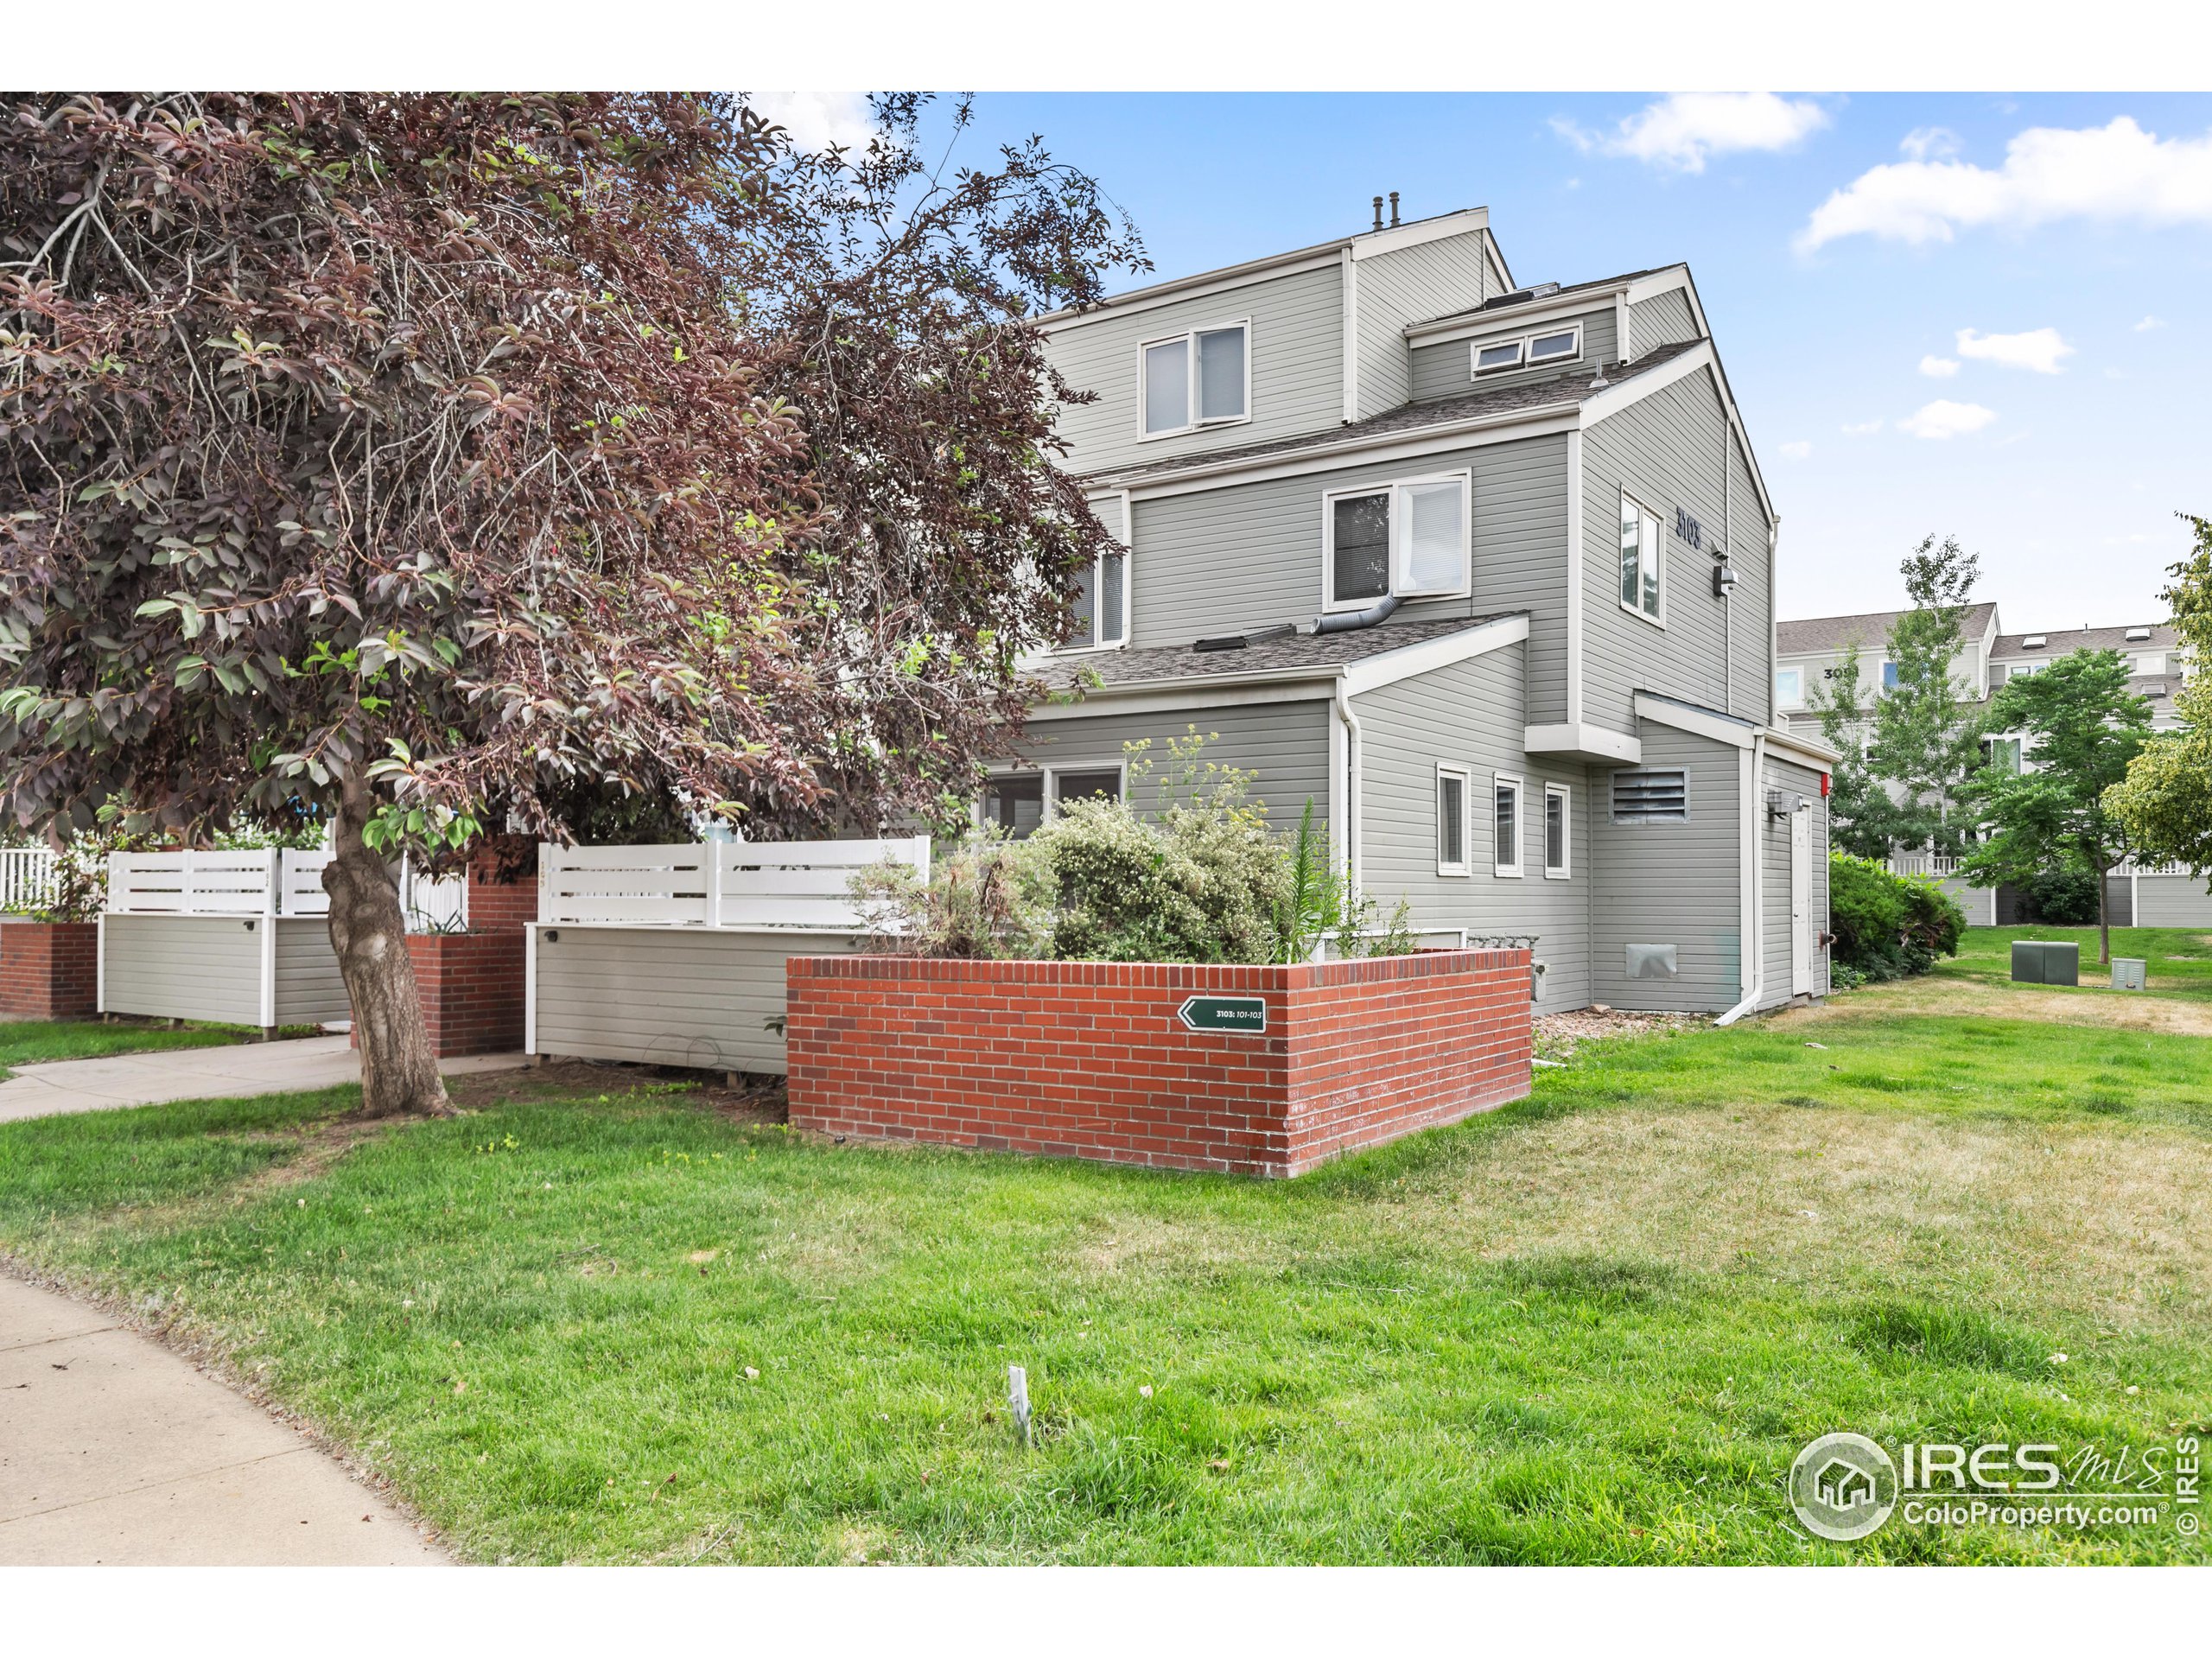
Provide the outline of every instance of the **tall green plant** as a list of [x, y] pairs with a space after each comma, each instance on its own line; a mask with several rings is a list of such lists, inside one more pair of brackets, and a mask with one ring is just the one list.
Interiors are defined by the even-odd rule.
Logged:
[[1894, 684], [1885, 685], [1874, 707], [1874, 735], [1867, 754], [1875, 774], [1896, 786], [1886, 827], [1895, 845], [1955, 856], [1963, 849], [1974, 826], [1972, 815], [1960, 810], [1960, 791], [1981, 762], [1979, 742], [1983, 728], [1973, 687], [1951, 667], [1963, 645], [1963, 621], [1979, 573], [1979, 560], [1948, 536], [1939, 544], [1931, 534], [1900, 565], [1912, 607], [1899, 615], [1889, 633], [1888, 654], [1894, 665]]
[[1839, 756], [1834, 766], [1829, 810], [1832, 839], [1839, 849], [1859, 856], [1877, 859], [1887, 856], [1891, 841], [1892, 803], [1869, 763], [1866, 748], [1870, 716], [1860, 693], [1862, 666], [1859, 645], [1853, 641], [1827, 678], [1808, 690], [1807, 702], [1819, 716], [1824, 742]]
[[2194, 532], [2191, 556], [2170, 569], [2173, 582], [2163, 593], [2182, 644], [2195, 654], [2195, 671], [2183, 683], [2173, 702], [2182, 723], [2178, 730], [2152, 735], [2128, 766], [2126, 778], [2108, 790], [2105, 804], [2128, 828], [2139, 856], [2151, 861], [2186, 863], [2198, 877], [2212, 876], [2212, 519], [2182, 514]]

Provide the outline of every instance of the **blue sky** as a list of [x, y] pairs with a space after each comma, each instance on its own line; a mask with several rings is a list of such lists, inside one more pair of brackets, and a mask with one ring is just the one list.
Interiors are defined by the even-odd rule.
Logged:
[[[1135, 219], [1162, 276], [1200, 270], [1363, 229], [1371, 195], [1396, 188], [1408, 217], [1484, 204], [1518, 281], [1573, 281], [1688, 259], [1780, 512], [1784, 616], [1879, 608], [1902, 602], [1897, 561], [1926, 532], [1954, 533], [1984, 558], [1986, 596], [1999, 599], [2008, 630], [2145, 620], [2185, 541], [2175, 509], [2212, 514], [2212, 97], [2162, 95], [1827, 95], [1703, 105], [1646, 95], [995, 94], [980, 97], [976, 147], [1037, 130], [1059, 156], [1093, 171]], [[1815, 214], [1840, 191], [1822, 242], [1804, 245]]]

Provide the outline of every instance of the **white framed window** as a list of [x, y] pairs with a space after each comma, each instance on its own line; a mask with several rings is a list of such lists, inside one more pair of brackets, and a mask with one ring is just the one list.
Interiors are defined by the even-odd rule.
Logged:
[[[1884, 658], [1879, 664], [1879, 690], [1884, 694], [1894, 692], [1899, 686], [1899, 670], [1897, 663], [1892, 659]], [[2013, 671], [2017, 673], [2023, 671], [2016, 667]]]
[[1567, 784], [1548, 783], [1544, 786], [1544, 819], [1543, 823], [1544, 873], [1548, 880], [1571, 880], [1572, 805], [1572, 787]]
[[1493, 785], [1494, 874], [1501, 878], [1519, 878], [1522, 875], [1522, 804], [1525, 791], [1522, 778], [1501, 772], [1495, 774]]
[[977, 814], [980, 823], [1002, 830], [1014, 839], [1023, 839], [1052, 819], [1062, 803], [1085, 798], [1122, 799], [1126, 790], [1126, 762], [1115, 760], [1058, 762], [1043, 767], [992, 774], [987, 780]]
[[1472, 341], [1470, 346], [1471, 376], [1478, 378], [1526, 368], [1534, 368], [1579, 360], [1582, 353], [1582, 325], [1576, 321], [1510, 339]]
[[1471, 474], [1465, 472], [1325, 493], [1323, 497], [1324, 609], [1357, 609], [1393, 593], [1402, 598], [1462, 596], [1469, 592], [1471, 530]]
[[2137, 658], [2135, 672], [2139, 675], [2153, 676], [2163, 675], [2167, 671], [2168, 658], [2164, 652], [2142, 654]]
[[1467, 876], [1471, 873], [1468, 852], [1471, 826], [1471, 776], [1465, 767], [1440, 763], [1437, 767], [1436, 801], [1437, 832], [1437, 874], [1440, 876]]
[[1129, 626], [1129, 549], [1131, 539], [1131, 507], [1128, 494], [1092, 502], [1095, 514], [1116, 537], [1116, 546], [1102, 551], [1080, 578], [1072, 607], [1075, 627], [1062, 652], [1122, 648], [1128, 642]]
[[1141, 414], [1143, 438], [1159, 438], [1214, 426], [1240, 423], [1250, 419], [1250, 320], [1241, 319], [1147, 341], [1140, 346]]
[[1682, 769], [1635, 768], [1617, 770], [1611, 774], [1611, 821], [1616, 825], [1685, 823], [1690, 821], [1687, 793], [1687, 775]]
[[1802, 667], [1777, 668], [1775, 675], [1775, 697], [1777, 707], [1784, 709], [1801, 709], [1804, 703]]
[[1620, 498], [1620, 552], [1618, 595], [1621, 607], [1657, 626], [1664, 626], [1663, 562], [1663, 532], [1659, 517], [1624, 491]]

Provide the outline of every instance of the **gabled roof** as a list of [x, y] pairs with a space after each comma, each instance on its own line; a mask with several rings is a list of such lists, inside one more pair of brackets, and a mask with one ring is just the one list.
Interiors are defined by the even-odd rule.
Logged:
[[[1297, 436], [1230, 448], [1205, 451], [1133, 467], [1102, 469], [1085, 481], [1121, 485], [1265, 457], [1290, 456], [1307, 450], [1351, 448], [1378, 438], [1491, 416], [1574, 409], [1605, 388], [1592, 386], [1592, 369], [1580, 363], [1556, 378], [1488, 388], [1452, 397], [1403, 404], [1369, 419]], [[1609, 386], [1618, 386], [1709, 343], [1702, 340], [1671, 343], [1655, 349], [1632, 364], [1607, 365], [1604, 371]]]
[[[1840, 650], [1854, 644], [1863, 650], [1880, 648], [1886, 641], [1890, 629], [1904, 611], [1886, 612], [1777, 622], [1777, 653], [1785, 657]], [[1993, 601], [1984, 601], [1968, 607], [1961, 621], [1961, 632], [1967, 639], [1978, 639], [1985, 634], [1997, 607]]]
[[[2114, 649], [2127, 652], [2157, 652], [2174, 649], [2182, 644], [2177, 632], [2168, 623], [2050, 631], [2039, 634], [2037, 631], [1999, 635], [1992, 651], [1993, 661], [2017, 658], [2040, 658], [2066, 654], [2075, 651]], [[2149, 639], [2131, 640], [2126, 637], [2130, 628], [2148, 626]], [[2031, 648], [2023, 642], [2030, 637], [2043, 637], [2045, 644]]]
[[1576, 295], [1605, 293], [1662, 272], [1679, 268], [1679, 263], [1598, 279], [1535, 289], [1521, 289], [1510, 294], [1491, 297], [1483, 305], [1409, 324], [1405, 331], [1410, 334], [1455, 323], [1498, 317], [1508, 321], [1510, 312], [1541, 302], [1548, 306]]
[[[1351, 664], [1494, 624], [1519, 612], [1415, 620], [1392, 620], [1367, 628], [1324, 634], [1299, 633], [1257, 641], [1242, 648], [1199, 651], [1189, 645], [1089, 653], [1053, 659], [1034, 676], [1052, 690], [1066, 691], [1093, 677], [1102, 690], [1130, 690], [1173, 682], [1217, 680], [1224, 683], [1245, 677], [1325, 677]], [[1255, 628], [1274, 619], [1255, 619]]]

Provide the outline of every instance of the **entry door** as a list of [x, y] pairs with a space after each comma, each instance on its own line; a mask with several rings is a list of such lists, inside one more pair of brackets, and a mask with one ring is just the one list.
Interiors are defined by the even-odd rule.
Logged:
[[1812, 812], [1802, 809], [1791, 814], [1789, 879], [1790, 906], [1791, 995], [1809, 995], [1814, 989], [1815, 937], [1811, 882]]

